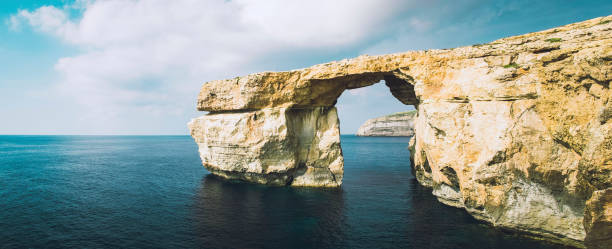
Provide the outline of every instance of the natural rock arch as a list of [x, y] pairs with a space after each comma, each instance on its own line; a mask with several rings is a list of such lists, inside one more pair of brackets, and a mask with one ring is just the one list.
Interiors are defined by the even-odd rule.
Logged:
[[[336, 187], [341, 185], [343, 173], [343, 161], [340, 139], [339, 123], [335, 103], [342, 93], [346, 90], [369, 86], [384, 80], [392, 95], [405, 105], [418, 105], [418, 100], [414, 91], [414, 79], [396, 64], [376, 64], [372, 57], [360, 57], [355, 59], [359, 64], [343, 61], [306, 69], [286, 72], [267, 72], [221, 81], [214, 81], [204, 85], [200, 93], [197, 110], [211, 112], [189, 123], [193, 134], [200, 147], [200, 154], [205, 167], [213, 173], [229, 179], [238, 179], [271, 185], [316, 186]], [[330, 71], [330, 67], [344, 69]]]
[[343, 161], [335, 102], [344, 90], [366, 86], [384, 80], [394, 96], [402, 102], [416, 106], [415, 133], [410, 145], [412, 166], [419, 183], [433, 188], [433, 193], [443, 203], [465, 209], [476, 218], [500, 227], [519, 230], [559, 242], [581, 246], [583, 241], [594, 247], [612, 244], [612, 216], [607, 212], [612, 206], [612, 69], [612, 23], [609, 16], [535, 33], [506, 38], [486, 44], [452, 49], [411, 52], [378, 56], [364, 56], [287, 72], [267, 72], [205, 83], [198, 98], [198, 110], [210, 112], [189, 122], [191, 134], [198, 144], [203, 164], [211, 173], [227, 178], [276, 185], [337, 187], [342, 183]]

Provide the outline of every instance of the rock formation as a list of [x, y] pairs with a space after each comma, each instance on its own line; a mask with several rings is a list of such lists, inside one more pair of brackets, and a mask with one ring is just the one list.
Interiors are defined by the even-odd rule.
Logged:
[[356, 135], [359, 136], [414, 136], [414, 118], [416, 114], [416, 111], [408, 111], [406, 112], [401, 112], [397, 113], [367, 120], [364, 124], [360, 126]]
[[324, 186], [335, 187], [341, 184], [343, 173], [343, 160], [340, 144], [339, 124], [335, 107], [318, 107], [301, 109], [280, 107], [276, 108], [266, 108], [258, 110], [208, 114], [193, 120], [189, 124], [192, 135], [199, 146], [199, 150], [204, 166], [212, 173], [230, 179], [239, 179], [259, 183], [275, 185], [312, 186]]
[[612, 16], [585, 21], [539, 32], [501, 39], [490, 43], [452, 49], [409, 52], [378, 56], [361, 56], [354, 59], [332, 62], [294, 71], [259, 73], [227, 80], [212, 81], [203, 85], [198, 100], [198, 109], [209, 113], [192, 121], [189, 126], [198, 145], [203, 163], [212, 173], [225, 177], [269, 184], [299, 186], [338, 186], [342, 183], [343, 159], [339, 142], [338, 120], [334, 103], [344, 90], [367, 86], [383, 80], [393, 96], [406, 105], [414, 105], [418, 111], [415, 123], [415, 133], [410, 146], [414, 174], [421, 184], [431, 187], [440, 201], [466, 210], [475, 217], [499, 227], [521, 231], [536, 236], [578, 246], [605, 247], [611, 245], [612, 139], [612, 93], [609, 88], [612, 77]]

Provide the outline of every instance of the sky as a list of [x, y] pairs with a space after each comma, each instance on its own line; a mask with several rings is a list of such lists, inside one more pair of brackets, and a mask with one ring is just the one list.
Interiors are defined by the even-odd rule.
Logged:
[[[59, 0], [52, 1], [2, 0], [0, 4], [0, 128], [0, 134], [65, 134], [124, 135], [188, 134], [186, 122], [204, 113], [195, 111], [197, 95], [202, 84], [211, 80], [229, 78], [262, 71], [289, 70], [366, 54], [373, 55], [424, 49], [448, 48], [488, 42], [504, 37], [537, 31], [593, 18], [612, 14], [612, 0], [491, 1], [479, 0], [430, 1], [408, 0], [317, 0], [303, 1], [281, 0]], [[395, 112], [413, 109], [394, 99], [384, 84], [376, 84], [369, 87], [346, 91], [337, 102], [342, 134], [352, 134], [367, 119]]]

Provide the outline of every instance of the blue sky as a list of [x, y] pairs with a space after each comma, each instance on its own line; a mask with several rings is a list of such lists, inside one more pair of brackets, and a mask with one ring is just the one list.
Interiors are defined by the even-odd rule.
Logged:
[[[195, 111], [195, 100], [201, 84], [210, 80], [232, 77], [260, 71], [288, 70], [365, 54], [371, 55], [434, 48], [447, 48], [488, 42], [503, 37], [541, 30], [570, 23], [612, 14], [612, 1], [493, 1], [471, 0], [446, 1], [352, 0], [324, 1], [182, 0], [171, 1], [155, 0], [77, 0], [38, 1], [24, 0], [5, 0], [0, 2], [0, 117], [0, 134], [187, 134], [186, 123], [192, 118], [202, 114]], [[370, 87], [344, 93], [338, 102], [342, 133], [354, 133], [362, 122], [369, 118], [409, 109], [393, 98], [382, 83]]]

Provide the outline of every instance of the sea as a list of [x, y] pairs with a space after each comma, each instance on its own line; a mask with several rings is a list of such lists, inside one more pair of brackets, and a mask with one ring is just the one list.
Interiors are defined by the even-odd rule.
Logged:
[[0, 136], [0, 248], [369, 248], [491, 248], [500, 249], [559, 248], [559, 246], [497, 229], [476, 220], [463, 210], [443, 205], [431, 194], [431, 190], [418, 184], [411, 173], [408, 146], [409, 137], [361, 137], [345, 135], [341, 137], [345, 166], [343, 187], [334, 189], [282, 187], [273, 187], [221, 179], [212, 175], [202, 167], [196, 143], [188, 136]]

